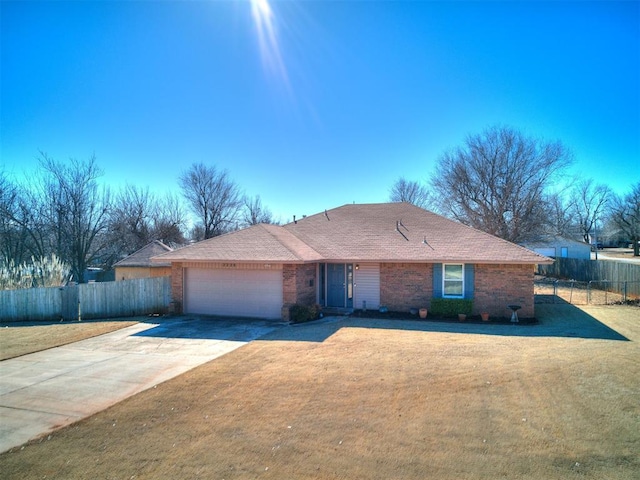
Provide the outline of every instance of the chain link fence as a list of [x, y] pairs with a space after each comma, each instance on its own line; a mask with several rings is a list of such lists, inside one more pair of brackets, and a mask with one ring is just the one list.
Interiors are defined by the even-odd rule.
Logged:
[[590, 281], [560, 280], [552, 278], [537, 278], [534, 283], [535, 303], [541, 304], [548, 303], [568, 303], [576, 305], [597, 305], [630, 304], [640, 305], [640, 297], [636, 293], [640, 288], [640, 282], [634, 281]]

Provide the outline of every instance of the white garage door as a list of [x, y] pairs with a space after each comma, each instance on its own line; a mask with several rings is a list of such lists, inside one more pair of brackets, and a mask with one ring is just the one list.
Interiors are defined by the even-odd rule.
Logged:
[[187, 268], [185, 272], [185, 287], [184, 296], [186, 313], [208, 314], [226, 316], [251, 317], [275, 319], [281, 317], [281, 310], [283, 298], [282, 270], [248, 270]]

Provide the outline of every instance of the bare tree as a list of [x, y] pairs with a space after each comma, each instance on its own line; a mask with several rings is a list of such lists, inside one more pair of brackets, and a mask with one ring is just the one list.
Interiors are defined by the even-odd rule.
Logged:
[[186, 215], [178, 197], [170, 194], [164, 197], [156, 197], [146, 188], [142, 188], [127, 184], [115, 197], [109, 218], [109, 234], [111, 238], [109, 254], [105, 259], [105, 263], [111, 264], [143, 247], [154, 240], [159, 240], [173, 245], [186, 243], [184, 232], [186, 221]]
[[579, 228], [585, 243], [591, 243], [592, 237], [595, 233], [595, 229], [605, 210], [612, 192], [606, 185], [595, 185], [592, 179], [586, 179], [578, 182], [571, 197], [570, 210], [574, 218], [573, 219]]
[[94, 157], [85, 162], [74, 160], [64, 163], [56, 162], [41, 151], [39, 168], [22, 183], [13, 183], [5, 173], [0, 171], [0, 256], [16, 265], [31, 264], [31, 257], [39, 259], [55, 255], [72, 267], [74, 278], [83, 282], [83, 275], [88, 264], [98, 264], [109, 267], [115, 262], [155, 239], [159, 239], [173, 245], [185, 243], [186, 215], [178, 194], [158, 198], [146, 189], [130, 186], [125, 187], [112, 202], [108, 190], [100, 188], [97, 181], [101, 174]]
[[32, 177], [28, 183], [13, 183], [4, 175], [2, 182], [0, 197], [0, 211], [2, 234], [2, 251], [7, 261], [12, 260], [16, 265], [20, 265], [32, 256], [40, 258], [52, 252], [51, 229], [45, 220], [44, 209], [48, 207], [42, 204], [31, 188], [35, 183]]
[[390, 190], [389, 200], [392, 202], [406, 202], [426, 209], [430, 200], [430, 196], [428, 190], [417, 182], [415, 181], [407, 181], [404, 177], [400, 177], [393, 185]]
[[252, 198], [250, 197], [244, 197], [243, 224], [249, 226], [261, 223], [269, 223], [267, 224], [275, 223], [271, 212], [268, 208], [263, 206], [260, 196], [258, 195]]
[[237, 224], [242, 206], [242, 197], [236, 184], [230, 179], [227, 171], [219, 171], [213, 166], [207, 166], [201, 163], [193, 164], [193, 165], [179, 177], [179, 184], [183, 194], [196, 218], [202, 232], [203, 239], [207, 239], [232, 230]]
[[547, 209], [547, 227], [548, 233], [568, 238], [574, 237], [575, 230], [570, 211], [571, 209], [571, 204], [565, 201], [562, 195], [555, 193], [548, 196], [545, 201]]
[[104, 234], [108, 226], [108, 214], [110, 206], [110, 196], [108, 190], [99, 188], [97, 180], [102, 174], [96, 163], [95, 155], [85, 162], [71, 159], [68, 164], [57, 162], [41, 151], [40, 166], [43, 172], [39, 198], [44, 218], [44, 223], [49, 226], [55, 246], [54, 253], [71, 266], [73, 277], [80, 282], [85, 282], [84, 274], [87, 268], [101, 255], [108, 245], [108, 238]]
[[633, 247], [633, 256], [640, 256], [640, 181], [631, 187], [631, 191], [623, 197], [618, 196], [614, 196], [612, 200], [611, 211], [611, 217], [616, 226], [631, 240]]
[[113, 247], [118, 246], [114, 250], [118, 256], [127, 255], [141, 248], [151, 241], [151, 218], [153, 207], [153, 200], [148, 188], [142, 189], [133, 185], [127, 185], [115, 196], [110, 214], [109, 222], [110, 224], [109, 231], [113, 238]]
[[189, 234], [190, 239], [196, 241], [204, 239], [204, 227], [200, 224], [196, 224], [191, 227]]
[[154, 239], [159, 240], [171, 245], [181, 245], [186, 243], [185, 235], [187, 219], [186, 213], [178, 196], [171, 194], [165, 196], [157, 199], [155, 209], [152, 220], [152, 235]]
[[527, 137], [515, 129], [504, 127], [492, 127], [477, 135], [468, 136], [464, 146], [444, 154], [439, 160], [432, 182], [440, 212], [466, 224], [510, 241], [519, 242], [536, 236], [547, 221], [547, 209], [545, 203], [545, 191], [552, 183], [554, 176], [571, 162], [573, 155], [559, 142], [549, 142]]
[[[6, 235], [3, 239], [3, 249], [8, 259], [12, 259], [17, 266], [26, 262], [32, 257], [42, 258], [51, 254], [61, 255], [65, 246], [65, 236], [62, 229], [60, 201], [51, 201], [56, 198], [56, 192], [42, 168], [21, 183], [5, 184], [6, 188], [0, 208]], [[14, 247], [11, 251], [11, 242]]]
[[9, 179], [5, 173], [0, 171], [0, 260], [4, 259], [7, 262], [12, 261], [16, 264], [21, 264], [28, 256], [29, 252], [28, 248], [29, 234], [25, 228], [24, 223], [21, 219], [25, 210], [22, 207], [22, 201], [19, 187]]

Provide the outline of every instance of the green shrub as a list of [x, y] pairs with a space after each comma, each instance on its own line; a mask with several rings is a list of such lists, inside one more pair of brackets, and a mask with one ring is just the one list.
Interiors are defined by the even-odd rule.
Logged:
[[313, 305], [309, 306], [300, 304], [295, 304], [290, 307], [289, 312], [289, 316], [290, 322], [295, 323], [301, 323], [313, 320], [317, 318], [320, 312], [320, 309], [318, 305]]
[[432, 298], [430, 311], [435, 315], [446, 316], [455, 316], [460, 313], [470, 315], [473, 309], [473, 301], [470, 299]]

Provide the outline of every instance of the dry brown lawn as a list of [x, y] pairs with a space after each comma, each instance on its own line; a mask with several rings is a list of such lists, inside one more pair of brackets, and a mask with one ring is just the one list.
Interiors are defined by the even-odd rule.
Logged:
[[608, 257], [611, 257], [623, 259], [632, 259], [636, 260], [640, 263], [640, 258], [633, 256], [633, 248], [605, 248], [605, 249], [598, 251]]
[[184, 478], [231, 479], [605, 479], [637, 479], [640, 471], [640, 309], [631, 307], [584, 307], [583, 311], [569, 305], [540, 305], [542, 326], [462, 325], [431, 322], [348, 319], [334, 322], [287, 327], [174, 379], [135, 396], [107, 410], [28, 445], [0, 455], [0, 470], [5, 478], [124, 479]]
[[0, 360], [3, 360], [67, 344], [113, 331], [135, 324], [140, 320], [123, 319], [115, 321], [94, 321], [72, 322], [38, 324], [34, 323], [4, 323], [0, 325]]

